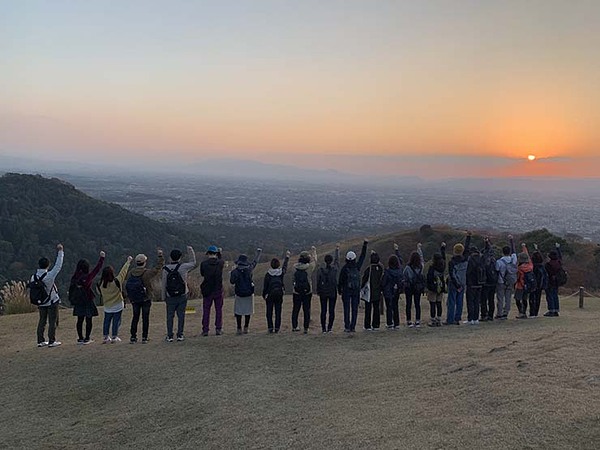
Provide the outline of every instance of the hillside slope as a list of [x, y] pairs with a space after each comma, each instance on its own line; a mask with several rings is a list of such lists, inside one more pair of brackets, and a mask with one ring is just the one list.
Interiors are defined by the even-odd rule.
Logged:
[[57, 179], [50, 179], [39, 176], [14, 174], [6, 174], [0, 178], [0, 281], [8, 279], [22, 279], [29, 276], [36, 265], [38, 258], [43, 255], [54, 258], [56, 243], [63, 243], [66, 251], [65, 267], [61, 279], [65, 278], [73, 269], [77, 259], [85, 257], [94, 260], [101, 249], [107, 252], [108, 262], [118, 266], [128, 254], [147, 253], [152, 259], [158, 246], [167, 250], [173, 247], [183, 247], [188, 244], [203, 246], [207, 243], [201, 234], [172, 225], [160, 223], [126, 210], [119, 206], [92, 198], [79, 191], [69, 184]]

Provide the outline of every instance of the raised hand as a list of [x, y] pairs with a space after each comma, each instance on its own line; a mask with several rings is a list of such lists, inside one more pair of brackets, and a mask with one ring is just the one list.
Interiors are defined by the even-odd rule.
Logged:
[[339, 250], [341, 246], [340, 243], [336, 243], [336, 249]]
[[534, 249], [537, 250], [538, 250], [538, 244], [536, 243], [534, 243]]
[[101, 258], [105, 258], [106, 255], [104, 251], [100, 251], [100, 256]]
[[417, 245], [417, 249], [421, 249], [422, 247], [422, 243], [418, 243]]
[[133, 258], [132, 256], [128, 256], [127, 258], [127, 262], [130, 263], [132, 262]]
[[513, 240], [513, 236], [514, 235], [510, 234], [508, 235], [508, 239], [512, 241]]
[[399, 250], [399, 247], [397, 243], [394, 243], [393, 246], [395, 251]]
[[163, 249], [159, 247], [158, 249], [157, 247], [157, 252], [158, 256], [163, 256]]
[[288, 249], [285, 254], [285, 255], [288, 259], [291, 255], [291, 253]]
[[193, 252], [193, 247], [191, 246], [187, 246], [188, 253], [189, 252]]
[[561, 246], [561, 244], [557, 242], [556, 241], [555, 246], [556, 248], [560, 248]]
[[441, 245], [441, 247], [446, 248], [447, 246], [448, 245], [444, 242], [442, 242]]
[[365, 238], [363, 242], [366, 244], [368, 244], [369, 243], [369, 239], [367, 238]]
[[473, 234], [473, 232], [469, 230], [467, 232], [467, 236], [472, 236]]
[[58, 244], [57, 247], [57, 251], [59, 251], [59, 252], [64, 250], [64, 248], [62, 244]]

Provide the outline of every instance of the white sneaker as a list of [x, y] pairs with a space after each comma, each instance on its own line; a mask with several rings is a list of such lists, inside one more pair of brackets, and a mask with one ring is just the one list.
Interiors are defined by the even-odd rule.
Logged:
[[111, 338], [107, 336], [106, 335], [103, 339], [102, 344], [107, 344], [111, 343]]
[[478, 320], [474, 320], [473, 323], [475, 325], [479, 325], [480, 323], [480, 321]]
[[38, 348], [42, 348], [47, 346], [50, 344], [47, 342], [40, 342], [42, 343], [38, 343], [37, 346]]
[[461, 323], [465, 324], [471, 324], [471, 321], [467, 320], [466, 320]]
[[122, 341], [118, 336], [114, 336], [113, 338], [112, 336], [111, 343], [123, 342]]
[[62, 343], [60, 341], [56, 341], [47, 345], [49, 346], [47, 347], [52, 348], [57, 347], [61, 345]]
[[415, 328], [421, 328], [420, 320], [419, 322], [418, 320], [415, 324]]

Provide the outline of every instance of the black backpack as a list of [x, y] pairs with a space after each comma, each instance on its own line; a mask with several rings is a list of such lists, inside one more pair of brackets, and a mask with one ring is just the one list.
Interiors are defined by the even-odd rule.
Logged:
[[347, 268], [347, 289], [352, 292], [358, 292], [361, 287], [361, 281], [360, 272], [358, 268], [354, 267]]
[[487, 276], [487, 269], [482, 258], [479, 258], [479, 261], [476, 262], [475, 274], [476, 276], [476, 282], [477, 286], [483, 286], [486, 284]]
[[426, 280], [423, 274], [422, 270], [417, 271], [411, 267], [410, 268], [414, 275], [410, 281], [410, 286], [412, 291], [416, 293], [424, 293], [426, 289]]
[[329, 270], [325, 267], [320, 268], [319, 285], [319, 291], [335, 291], [337, 284], [335, 278], [335, 270], [329, 268]]
[[29, 295], [31, 304], [38, 306], [45, 303], [49, 299], [50, 295], [47, 291], [46, 286], [43, 280], [46, 277], [47, 273], [45, 273], [39, 277], [34, 274], [33, 279], [29, 282], [27, 286], [29, 290]]
[[235, 294], [239, 297], [251, 297], [254, 293], [254, 284], [252, 280], [252, 273], [250, 269], [246, 268], [241, 269], [239, 268], [235, 270], [237, 270], [239, 275], [237, 280], [235, 284]]
[[267, 295], [270, 296], [280, 297], [284, 295], [285, 289], [284, 290], [283, 276], [276, 276], [268, 275], [270, 278], [268, 287], [268, 291]]
[[537, 278], [533, 270], [524, 274], [524, 291], [528, 293], [530, 293], [534, 292], [538, 290], [538, 285]]
[[568, 281], [568, 273], [564, 270], [565, 269], [561, 266], [555, 275], [556, 286], [561, 287], [566, 285]]
[[294, 276], [294, 288], [295, 292], [299, 294], [304, 295], [311, 293], [311, 286], [309, 280], [308, 274], [306, 270], [300, 270], [296, 269]]
[[127, 281], [125, 287], [127, 294], [128, 298], [132, 304], [145, 302], [147, 299], [147, 290], [144, 284], [141, 276], [135, 276], [131, 275]]
[[499, 273], [496, 269], [496, 261], [494, 257], [489, 256], [484, 257], [484, 262], [486, 274], [486, 285], [494, 286], [498, 284], [499, 277]]
[[167, 293], [169, 297], [177, 297], [185, 295], [186, 291], [186, 285], [184, 280], [179, 271], [181, 264], [177, 264], [174, 269], [170, 269], [166, 266], [162, 267], [167, 273], [166, 284], [165, 288]]
[[84, 287], [76, 280], [71, 280], [69, 288], [68, 295], [69, 303], [73, 306], [83, 305], [87, 300], [87, 298]]

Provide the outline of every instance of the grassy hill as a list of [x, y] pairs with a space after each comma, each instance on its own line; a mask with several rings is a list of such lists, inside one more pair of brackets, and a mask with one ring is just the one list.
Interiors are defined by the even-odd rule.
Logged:
[[22, 279], [30, 276], [41, 256], [54, 258], [56, 243], [64, 243], [66, 253], [65, 268], [60, 279], [64, 280], [73, 269], [78, 258], [96, 259], [100, 250], [106, 251], [110, 263], [118, 265], [129, 255], [145, 253], [153, 258], [159, 246], [167, 250], [173, 247], [183, 248], [188, 244], [203, 246], [207, 243], [202, 235], [196, 231], [157, 222], [126, 210], [117, 205], [95, 199], [79, 191], [69, 184], [58, 179], [50, 179], [35, 175], [6, 174], [0, 178], [0, 282], [10, 279]]

